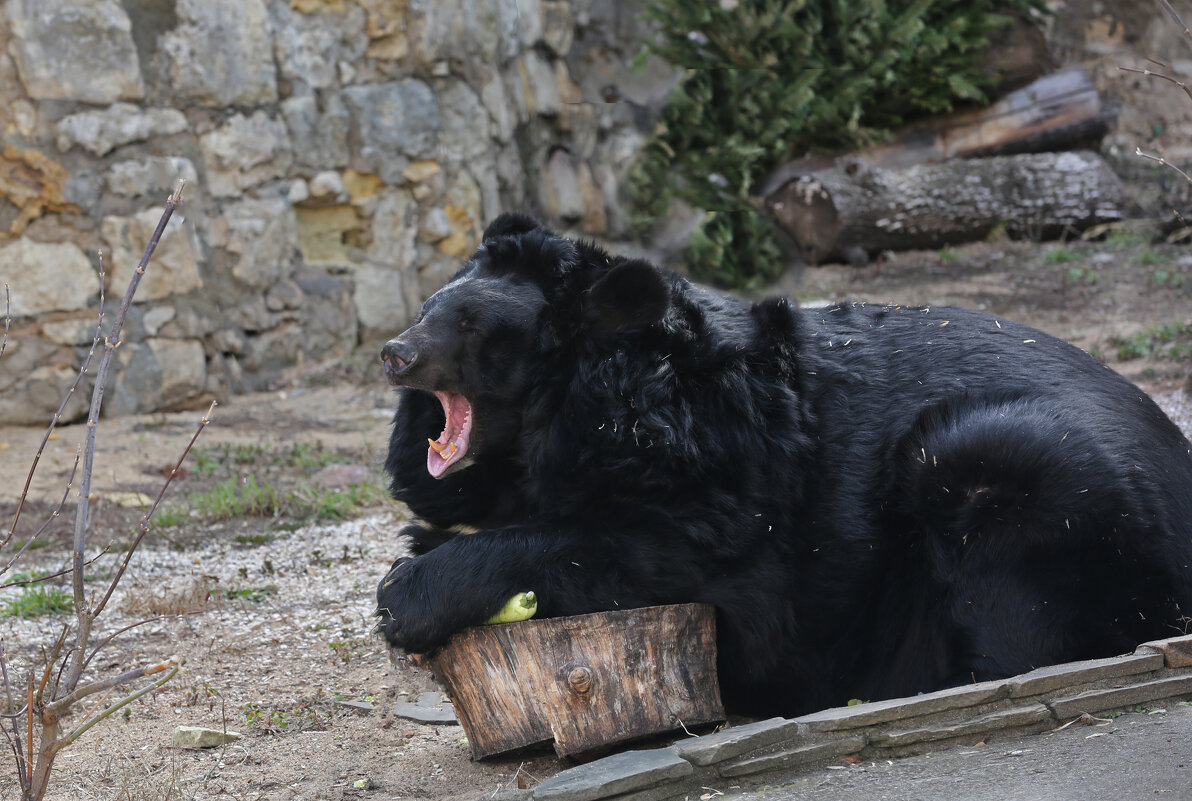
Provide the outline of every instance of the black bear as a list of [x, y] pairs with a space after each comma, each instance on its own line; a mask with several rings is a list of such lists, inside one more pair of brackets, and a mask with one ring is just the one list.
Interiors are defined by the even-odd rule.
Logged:
[[384, 346], [381, 359], [399, 398], [387, 462], [394, 492], [419, 518], [405, 528], [415, 556], [397, 560], [377, 591], [379, 626], [390, 643], [414, 652], [432, 651], [457, 630], [484, 621], [517, 592], [535, 590], [544, 617], [671, 603], [710, 602], [717, 610], [719, 668], [725, 704], [741, 713], [794, 715], [860, 698], [874, 700], [1011, 675], [1043, 665], [1126, 652], [1142, 641], [1183, 633], [1192, 604], [1192, 444], [1143, 392], [1075, 347], [1020, 324], [961, 309], [850, 304], [800, 311], [781, 298], [746, 306], [638, 259], [612, 257], [594, 245], [562, 239], [524, 215], [503, 215], [489, 227], [475, 256], [423, 306], [414, 326]]

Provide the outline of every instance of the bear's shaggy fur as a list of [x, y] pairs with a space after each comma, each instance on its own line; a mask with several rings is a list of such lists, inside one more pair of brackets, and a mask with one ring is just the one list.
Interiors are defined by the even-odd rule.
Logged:
[[478, 252], [451, 282], [427, 301], [415, 325], [383, 348], [386, 370], [400, 397], [387, 461], [393, 492], [421, 518], [407, 527], [416, 557], [398, 560], [377, 591], [380, 627], [391, 644], [417, 652], [431, 651], [463, 627], [483, 622], [518, 591], [535, 590], [543, 617], [681, 602], [710, 602], [717, 610], [720, 675], [725, 702], [740, 713], [793, 715], [859, 698], [874, 700], [1024, 672], [1040, 665], [1127, 652], [1142, 641], [1181, 633], [1192, 602], [1192, 445], [1143, 392], [1076, 348], [1033, 329], [963, 309], [846, 304], [799, 312], [782, 298], [746, 306], [648, 264], [560, 238], [521, 215], [504, 215], [491, 225]]

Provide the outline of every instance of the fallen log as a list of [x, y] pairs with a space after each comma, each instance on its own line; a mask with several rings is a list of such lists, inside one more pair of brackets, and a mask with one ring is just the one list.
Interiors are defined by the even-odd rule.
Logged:
[[430, 659], [431, 668], [450, 696], [475, 760], [552, 742], [558, 756], [574, 756], [642, 737], [723, 722], [724, 716], [717, 680], [714, 609], [706, 604], [684, 604], [476, 627], [458, 633]]
[[[988, 107], [930, 119], [896, 133], [889, 142], [849, 155], [881, 168], [898, 168], [965, 157], [1062, 150], [1095, 142], [1107, 131], [1111, 115], [1103, 102], [1088, 72], [1082, 67], [1076, 66], [1052, 73], [1006, 95]], [[762, 194], [767, 195], [795, 178], [831, 166], [842, 154], [808, 156], [781, 165], [764, 181]]]
[[859, 249], [869, 254], [889, 249], [932, 248], [982, 239], [999, 226], [1012, 237], [1051, 238], [1125, 218], [1130, 205], [1118, 178], [1099, 155], [1084, 151], [952, 160], [936, 164], [922, 164], [899, 170], [879, 168], [857, 157], [843, 157], [835, 165], [786, 181], [764, 199], [779, 225], [793, 238], [807, 264], [837, 257], [855, 257]]

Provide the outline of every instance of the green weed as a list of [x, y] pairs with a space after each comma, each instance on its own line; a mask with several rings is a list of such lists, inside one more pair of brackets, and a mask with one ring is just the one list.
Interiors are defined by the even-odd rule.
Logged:
[[1110, 246], [1116, 249], [1131, 249], [1144, 245], [1148, 238], [1137, 232], [1125, 230], [1115, 230], [1106, 237], [1105, 243]]
[[234, 536], [234, 540], [237, 544], [258, 546], [267, 544], [273, 540], [273, 536], [269, 533], [261, 532], [259, 533], [241, 534]]
[[1100, 282], [1101, 276], [1099, 272], [1088, 267], [1080, 266], [1073, 266], [1068, 269], [1066, 279], [1069, 283], [1076, 284], [1082, 284], [1090, 286], [1095, 286]]
[[229, 479], [221, 482], [207, 492], [193, 495], [188, 499], [200, 515], [209, 520], [218, 520], [238, 516], [275, 516], [280, 512], [281, 504], [279, 493], [268, 483], [259, 483], [255, 475], [249, 474], [239, 480]]
[[178, 527], [187, 522], [188, 516], [185, 510], [174, 505], [160, 507], [153, 516], [153, 521], [161, 528], [171, 528]]
[[1153, 266], [1167, 263], [1170, 260], [1165, 256], [1152, 250], [1146, 249], [1133, 260], [1136, 265], [1143, 266]]
[[230, 600], [240, 600], [252, 602], [261, 602], [278, 591], [277, 585], [270, 584], [256, 587], [245, 587], [237, 589], [230, 589], [225, 592], [225, 597]]
[[1154, 326], [1131, 336], [1112, 336], [1109, 341], [1111, 345], [1117, 348], [1117, 356], [1119, 360], [1125, 361], [1137, 358], [1156, 358], [1177, 361], [1184, 361], [1192, 358], [1192, 324], [1168, 323]]
[[1075, 261], [1079, 259], [1079, 254], [1073, 249], [1066, 245], [1060, 245], [1055, 247], [1048, 249], [1044, 255], [1044, 261], [1047, 263], [1065, 263]]
[[1187, 281], [1185, 274], [1165, 269], [1159, 269], [1152, 274], [1151, 280], [1154, 285], [1161, 288], [1180, 289], [1186, 285]]
[[47, 587], [43, 585], [35, 585], [22, 590], [17, 596], [6, 600], [3, 615], [9, 617], [31, 618], [47, 615], [69, 613], [73, 608], [73, 596], [56, 587]]
[[316, 520], [344, 520], [352, 517], [362, 508], [376, 505], [387, 499], [387, 493], [379, 483], [367, 482], [352, 484], [345, 487], [328, 489], [306, 486], [301, 487], [290, 497], [293, 504], [293, 514], [298, 517]]

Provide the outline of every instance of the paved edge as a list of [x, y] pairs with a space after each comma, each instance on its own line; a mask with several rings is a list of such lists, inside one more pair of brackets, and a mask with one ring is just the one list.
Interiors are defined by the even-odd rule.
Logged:
[[667, 747], [626, 751], [563, 771], [532, 789], [501, 791], [497, 797], [511, 801], [662, 801], [699, 796], [706, 788], [729, 779], [753, 784], [810, 769], [855, 753], [866, 759], [914, 754], [996, 733], [1035, 733], [1052, 730], [1088, 715], [1100, 716], [1158, 702], [1192, 698], [1192, 635], [1141, 644], [1133, 654], [1050, 666], [1007, 679], [952, 688], [918, 696], [830, 709], [792, 719], [774, 718], [727, 728], [705, 736], [684, 738]]

